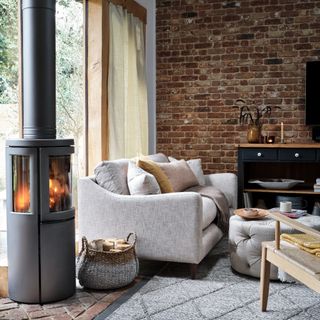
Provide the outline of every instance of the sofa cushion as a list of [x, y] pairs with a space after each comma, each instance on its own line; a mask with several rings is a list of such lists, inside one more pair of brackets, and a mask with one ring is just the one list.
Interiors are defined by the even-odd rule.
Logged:
[[198, 181], [196, 177], [185, 160], [180, 160], [175, 162], [167, 163], [158, 163], [158, 165], [163, 171], [169, 179], [174, 191], [176, 192], [180, 192], [185, 190], [190, 187], [198, 185]]
[[[204, 186], [205, 184], [205, 177], [203, 172], [202, 167], [201, 159], [189, 159], [191, 160], [187, 160], [187, 163], [194, 174], [198, 180], [199, 185]], [[171, 162], [180, 161], [172, 157], [168, 157], [169, 161]]]
[[158, 153], [156, 154], [148, 155], [147, 157], [148, 159], [153, 161], [156, 162], [164, 163], [168, 163], [169, 161], [168, 157], [164, 154], [162, 153]]
[[202, 164], [201, 159], [190, 159], [192, 160], [188, 160], [187, 163], [190, 167], [193, 172], [197, 178], [199, 183], [199, 185], [204, 186], [205, 184], [205, 177], [202, 168]]
[[115, 161], [102, 161], [95, 167], [94, 172], [97, 183], [102, 187], [111, 192], [119, 194], [128, 195], [129, 191], [127, 184], [127, 166], [128, 160], [117, 160]]
[[213, 201], [210, 198], [206, 197], [202, 197], [203, 211], [202, 226], [202, 230], [203, 230], [209, 226], [214, 220], [216, 218], [217, 212], [217, 208]]
[[169, 193], [174, 191], [172, 186], [167, 176], [161, 169], [159, 166], [160, 163], [156, 163], [150, 160], [143, 159], [139, 159], [137, 163], [137, 166], [148, 172], [153, 175], [156, 179], [160, 187], [162, 193]]
[[131, 195], [140, 195], [157, 194], [161, 193], [160, 187], [155, 177], [151, 174], [136, 166], [137, 165], [133, 162], [129, 161], [127, 177], [128, 187]]

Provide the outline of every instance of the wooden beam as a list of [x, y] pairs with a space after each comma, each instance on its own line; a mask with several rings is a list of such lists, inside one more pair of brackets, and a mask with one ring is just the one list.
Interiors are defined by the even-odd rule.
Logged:
[[5, 298], [8, 297], [8, 267], [6, 266], [0, 266], [0, 296], [1, 298]]
[[108, 158], [108, 76], [109, 42], [108, 9], [108, 1], [102, 0], [86, 0], [87, 15], [86, 27], [87, 41], [86, 45], [87, 55], [87, 79], [86, 83], [87, 101], [87, 129], [88, 131], [87, 144], [88, 174], [92, 174], [94, 168], [100, 161]]
[[127, 11], [131, 13], [135, 16], [139, 18], [145, 25], [147, 22], [147, 12], [146, 8], [145, 8], [133, 0], [108, 0], [111, 2], [115, 5], [119, 5], [126, 9]]

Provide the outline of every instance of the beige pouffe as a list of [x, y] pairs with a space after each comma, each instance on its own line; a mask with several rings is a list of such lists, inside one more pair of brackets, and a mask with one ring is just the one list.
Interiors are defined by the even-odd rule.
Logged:
[[[261, 245], [261, 242], [274, 240], [275, 233], [274, 235], [275, 221], [267, 217], [260, 220], [245, 220], [238, 216], [235, 215], [230, 218], [229, 237], [230, 256], [232, 268], [236, 271], [243, 274], [260, 278]], [[296, 220], [310, 227], [320, 230], [320, 216], [306, 215]], [[271, 264], [270, 279], [278, 279], [278, 269]], [[281, 223], [281, 233], [294, 233], [293, 229]]]

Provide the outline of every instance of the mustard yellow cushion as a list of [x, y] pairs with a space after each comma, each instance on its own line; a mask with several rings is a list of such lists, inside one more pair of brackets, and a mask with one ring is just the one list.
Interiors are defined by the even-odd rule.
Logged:
[[143, 159], [139, 159], [137, 163], [137, 166], [148, 172], [153, 175], [156, 179], [160, 187], [162, 193], [167, 193], [174, 192], [173, 188], [167, 176], [166, 175], [156, 163], [150, 160]]

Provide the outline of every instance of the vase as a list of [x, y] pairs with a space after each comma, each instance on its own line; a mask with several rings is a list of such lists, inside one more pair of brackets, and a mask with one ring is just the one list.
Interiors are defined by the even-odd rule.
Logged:
[[247, 139], [248, 143], [259, 143], [260, 141], [261, 130], [261, 126], [255, 125], [250, 125], [247, 132]]

